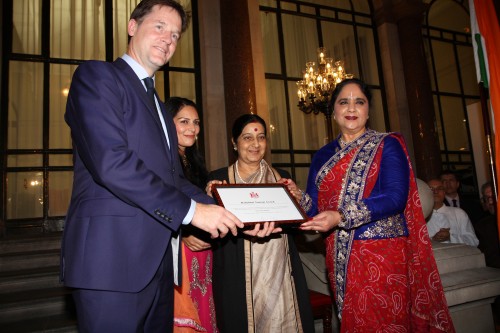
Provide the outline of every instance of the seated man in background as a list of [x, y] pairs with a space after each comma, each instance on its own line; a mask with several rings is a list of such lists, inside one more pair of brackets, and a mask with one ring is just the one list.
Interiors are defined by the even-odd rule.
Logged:
[[433, 193], [434, 197], [434, 206], [432, 214], [427, 224], [429, 235], [432, 240], [440, 242], [461, 243], [473, 246], [478, 246], [479, 242], [471, 222], [465, 211], [457, 207], [449, 207], [444, 205], [445, 193], [445, 189], [441, 180], [437, 179], [434, 179], [427, 182]]
[[481, 188], [483, 210], [488, 214], [473, 225], [476, 234], [479, 240], [479, 244], [478, 248], [484, 253], [486, 265], [491, 267], [500, 268], [500, 248], [497, 222], [496, 201], [494, 197], [493, 186], [492, 182], [486, 182]]
[[475, 195], [470, 195], [464, 194], [461, 190], [461, 185], [459, 177], [457, 174], [451, 171], [443, 171], [440, 176], [440, 180], [442, 181], [445, 193], [444, 204], [447, 206], [456, 207], [460, 208], [466, 212], [468, 216], [472, 223], [476, 222], [485, 215], [484, 210], [483, 212], [479, 198]]

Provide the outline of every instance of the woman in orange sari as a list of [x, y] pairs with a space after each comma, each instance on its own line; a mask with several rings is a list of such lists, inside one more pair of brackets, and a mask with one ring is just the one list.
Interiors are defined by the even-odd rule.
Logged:
[[[193, 332], [209, 332], [214, 333], [218, 332], [216, 322], [214, 303], [212, 289], [212, 266], [213, 256], [210, 241], [210, 235], [196, 228], [187, 225], [182, 228], [182, 285], [174, 288], [174, 333]], [[172, 97], [165, 103], [167, 111], [171, 112], [176, 126], [178, 141], [178, 151], [182, 165], [184, 174], [189, 181], [204, 190], [207, 180], [208, 172], [205, 167], [204, 161], [195, 144], [200, 130], [200, 121], [196, 106], [191, 100], [179, 97]]]
[[371, 94], [367, 86], [359, 79], [348, 79], [337, 85], [331, 99], [335, 119], [341, 131], [337, 139], [320, 149], [314, 156], [309, 173], [307, 191], [298, 195], [296, 185], [290, 181], [289, 188], [300, 200], [302, 206], [313, 219], [301, 225], [301, 229], [324, 233], [326, 248], [326, 262], [330, 284], [336, 301], [338, 315], [341, 321], [341, 332], [455, 332], [451, 320], [427, 231], [414, 176], [403, 137], [396, 133], [380, 133], [366, 128]]

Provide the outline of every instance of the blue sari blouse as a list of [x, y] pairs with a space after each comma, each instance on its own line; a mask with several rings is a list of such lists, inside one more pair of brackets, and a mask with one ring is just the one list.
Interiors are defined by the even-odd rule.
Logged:
[[[368, 238], [388, 238], [383, 235], [372, 235], [369, 237], [363, 237], [373, 225], [376, 221], [387, 218], [393, 218], [402, 219], [404, 227], [403, 237], [408, 235], [403, 213], [408, 199], [410, 175], [407, 157], [401, 145], [398, 140], [390, 135], [383, 138], [382, 156], [375, 186], [368, 197], [361, 200], [358, 204], [365, 207], [371, 213], [366, 215], [367, 220], [363, 221], [361, 225], [351, 226], [352, 228], [356, 228], [354, 237], [355, 239]], [[319, 213], [317, 204], [318, 198], [318, 187], [316, 183], [319, 170], [340, 150], [339, 140], [337, 139], [328, 144], [323, 147], [314, 155], [309, 172], [306, 192], [310, 197], [310, 204], [307, 208], [306, 213], [311, 217]], [[345, 207], [339, 207], [340, 211]]]

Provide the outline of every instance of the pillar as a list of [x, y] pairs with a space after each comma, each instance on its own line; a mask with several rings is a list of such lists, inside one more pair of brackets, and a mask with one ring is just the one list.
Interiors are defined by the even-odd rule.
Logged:
[[422, 21], [426, 6], [421, 0], [392, 0], [392, 10], [397, 23], [402, 60], [405, 79], [406, 96], [408, 101], [415, 158], [416, 171], [419, 178], [426, 180], [436, 177], [440, 174], [442, 168], [438, 135], [435, 126], [435, 114], [430, 77], [425, 54], [422, 32]]
[[[259, 8], [257, 0], [220, 0], [223, 69], [224, 87], [224, 95], [226, 114], [226, 124], [228, 140], [230, 142], [232, 124], [236, 118], [245, 113], [252, 113], [260, 115], [269, 125], [265, 83]], [[233, 145], [228, 145], [228, 156], [233, 156]]]

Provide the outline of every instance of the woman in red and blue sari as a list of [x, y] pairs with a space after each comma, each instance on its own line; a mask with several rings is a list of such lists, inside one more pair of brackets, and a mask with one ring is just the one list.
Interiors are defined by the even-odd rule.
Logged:
[[[403, 137], [396, 133], [381, 133], [367, 128], [371, 95], [367, 86], [359, 79], [348, 79], [337, 85], [331, 100], [335, 119], [341, 132], [337, 139], [321, 148], [314, 156], [309, 173], [307, 189], [300, 197], [301, 205], [313, 218], [300, 226], [304, 230], [312, 230], [323, 233], [326, 245], [326, 262], [329, 280], [334, 295], [341, 324], [341, 332], [454, 332], [421, 207], [415, 179]], [[296, 191], [294, 183], [288, 187]]]

